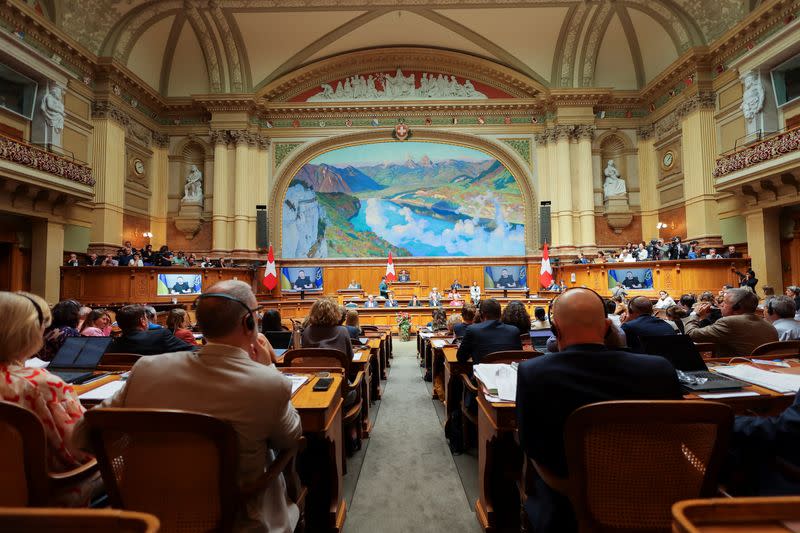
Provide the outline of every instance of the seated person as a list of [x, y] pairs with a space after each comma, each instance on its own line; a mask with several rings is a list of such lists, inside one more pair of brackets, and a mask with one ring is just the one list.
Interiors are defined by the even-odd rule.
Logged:
[[645, 336], [654, 336], [671, 335], [675, 334], [674, 328], [665, 321], [657, 317], [653, 316], [653, 306], [648, 297], [642, 296], [635, 296], [628, 304], [628, 312], [623, 316], [621, 328], [626, 333], [627, 346], [635, 353], [644, 353], [644, 349], [639, 338]]
[[85, 261], [85, 266], [100, 266], [102, 262], [102, 258], [99, 258], [97, 254], [95, 253], [91, 253], [93, 254], [89, 254]]
[[142, 355], [151, 355], [192, 350], [193, 346], [175, 337], [169, 330], [164, 328], [148, 330], [148, 321], [146, 315], [145, 307], [140, 305], [129, 305], [122, 308], [116, 313], [117, 323], [123, 333], [112, 341], [105, 353], [130, 353]]
[[172, 258], [172, 262], [173, 266], [188, 266], [187, 260], [183, 251], [178, 251], [176, 255]]
[[447, 315], [445, 311], [441, 308], [434, 308], [432, 311], [432, 321], [427, 324], [428, 328], [433, 331], [439, 331], [447, 329]]
[[314, 302], [311, 308], [304, 328], [301, 335], [301, 344], [302, 348], [312, 347], [336, 349], [346, 354], [348, 358], [352, 360], [353, 352], [350, 334], [346, 327], [340, 325], [341, 313], [337, 304], [330, 298], [320, 298]]
[[628, 293], [628, 292], [624, 285], [617, 280], [616, 286], [611, 289], [612, 298], [616, 297], [620, 297], [624, 300]]
[[461, 309], [461, 321], [454, 324], [453, 327], [453, 332], [457, 338], [463, 338], [469, 325], [473, 324], [477, 310], [475, 305], [471, 304], [464, 304]]
[[355, 281], [357, 280], [351, 280], [347, 288], [350, 289], [361, 289], [361, 284], [357, 282]]
[[659, 299], [654, 305], [654, 309], [666, 309], [676, 304], [676, 302], [668, 295], [667, 291], [661, 290], [659, 293]]
[[605, 254], [606, 253], [601, 250], [599, 250], [593, 262], [596, 264], [605, 263], [607, 262], [607, 259]]
[[684, 320], [689, 314], [679, 305], [675, 305], [666, 309], [665, 312], [667, 317], [667, 321], [672, 323], [677, 334], [685, 334], [685, 329]]
[[81, 304], [74, 300], [64, 300], [57, 303], [52, 310], [52, 320], [44, 332], [44, 343], [36, 357], [45, 361], [49, 361], [53, 358], [64, 343], [67, 338], [80, 336], [79, 325]]
[[518, 286], [512, 275], [509, 275], [508, 270], [504, 268], [501, 271], [501, 275], [495, 282], [495, 288], [514, 288]]
[[65, 266], [75, 266], [75, 267], [79, 266], [79, 261], [77, 257], [77, 254], [73, 253], [71, 253], [67, 261], [65, 262]]
[[359, 323], [359, 316], [357, 310], [353, 309], [350, 309], [345, 311], [345, 327], [347, 330], [352, 341], [353, 340], [358, 340], [363, 333]]
[[497, 351], [514, 350], [521, 350], [522, 348], [519, 329], [515, 326], [501, 322], [501, 305], [494, 299], [482, 300], [479, 307], [482, 321], [467, 328], [462, 342], [457, 351], [457, 358], [459, 362], [467, 362], [471, 357], [474, 364], [479, 364], [483, 356]]
[[627, 271], [624, 278], [622, 282], [623, 287], [627, 289], [642, 289], [643, 285], [641, 281], [635, 276], [632, 271]]
[[[524, 361], [519, 365], [516, 402], [518, 430], [521, 447], [529, 458], [558, 477], [565, 478], [567, 474], [564, 439], [564, 424], [572, 412], [585, 405], [607, 400], [652, 400], [681, 399], [682, 395], [674, 368], [666, 359], [656, 356], [634, 354], [607, 348], [604, 343], [610, 324], [600, 297], [590, 289], [578, 288], [567, 291], [553, 302], [553, 327], [558, 339], [558, 352]], [[577, 526], [569, 499], [553, 490], [537, 476], [534, 489], [524, 504], [533, 531], [562, 532], [577, 531]]]
[[758, 305], [758, 297], [753, 291], [743, 288], [726, 290], [721, 307], [722, 317], [713, 324], [705, 327], [700, 327], [700, 321], [708, 316], [711, 311], [711, 303], [700, 303], [685, 322], [685, 333], [695, 342], [711, 342], [716, 345], [717, 353], [724, 357], [730, 357], [739, 356], [748, 357], [756, 347], [769, 342], [774, 342], [778, 340], [778, 333], [774, 326], [763, 319], [754, 314]]
[[298, 276], [293, 285], [293, 289], [298, 290], [309, 290], [314, 288], [314, 284], [313, 280], [309, 277], [307, 277], [304, 270], [300, 270], [298, 273]]
[[408, 304], [408, 307], [421, 307], [425, 305], [418, 299], [417, 295], [412, 295], [412, 296]]
[[451, 289], [451, 291], [448, 295], [449, 305], [458, 307], [463, 306], [464, 302], [461, 298], [459, 292], [455, 289]]
[[[90, 460], [91, 456], [82, 451], [74, 443], [72, 438], [75, 423], [82, 419], [84, 410], [73, 387], [65, 384], [60, 377], [50, 373], [44, 368], [37, 369], [25, 367], [25, 361], [35, 355], [43, 346], [45, 329], [50, 325], [52, 318], [50, 308], [43, 299], [33, 294], [21, 292], [0, 292], [0, 312], [4, 319], [4, 327], [0, 329], [0, 343], [4, 347], [0, 354], [0, 396], [3, 400], [26, 408], [33, 412], [42, 423], [45, 439], [47, 468], [50, 473], [62, 473], [76, 468]], [[63, 487], [49, 504], [61, 506], [87, 506], [94, 491], [102, 486], [98, 474], [76, 486]]]
[[545, 290], [555, 292], [560, 292], [561, 288], [557, 281], [553, 278], [552, 280], [548, 287], [545, 288]]
[[384, 306], [385, 307], [399, 307], [399, 302], [394, 297], [394, 293], [390, 291], [385, 301]]
[[81, 336], [110, 336], [111, 332], [111, 325], [112, 321], [108, 311], [102, 309], [97, 310], [92, 310], [81, 326], [80, 331]]
[[568, 288], [565, 281], [562, 278], [559, 288], [560, 292], [563, 292], [567, 290]]
[[699, 296], [699, 301], [708, 303], [711, 305], [711, 309], [706, 318], [700, 321], [700, 326], [703, 327], [710, 325], [716, 322], [722, 315], [721, 311], [717, 305], [717, 299], [711, 291], [705, 291]]
[[410, 280], [410, 275], [408, 271], [406, 270], [401, 270], [398, 277], [398, 281], [401, 282], [409, 282]]
[[526, 334], [530, 332], [531, 328], [531, 319], [529, 314], [523, 303], [518, 301], [513, 301], [508, 303], [503, 311], [501, 321], [505, 324], [509, 324], [515, 326], [520, 332], [520, 334]]
[[585, 257], [582, 251], [579, 251], [577, 257], [573, 261], [574, 264], [585, 264], [589, 263], [589, 259]]
[[353, 309], [358, 308], [358, 298], [354, 297], [343, 306], [348, 309]]
[[280, 311], [276, 309], [266, 309], [262, 317], [261, 324], [261, 329], [262, 333], [273, 331], [290, 331], [289, 328], [283, 325]]
[[144, 306], [146, 315], [148, 322], [148, 330], [162, 329], [162, 326], [157, 323], [157, 312], [153, 306], [147, 305]]
[[737, 253], [735, 245], [730, 245], [727, 247], [727, 251], [723, 254], [723, 258], [740, 258], [742, 257], [741, 253]]
[[455, 327], [461, 323], [461, 316], [454, 314], [447, 318], [446, 324], [446, 328], [449, 334], [455, 334]]
[[138, 253], [134, 253], [131, 259], [128, 264], [128, 266], [137, 267], [141, 267], [145, 266], [140, 254]]
[[456, 291], [462, 288], [462, 286], [458, 280], [459, 279], [454, 279], [454, 280], [450, 287], [451, 289], [451, 291]]
[[777, 331], [779, 336], [779, 341], [800, 340], [800, 322], [794, 319], [796, 311], [794, 300], [786, 296], [776, 296], [768, 299], [764, 308], [764, 318], [773, 325]]
[[534, 319], [531, 325], [531, 330], [541, 330], [550, 328], [550, 323], [548, 319], [544, 307], [537, 306], [534, 310]]
[[368, 298], [364, 305], [365, 308], [376, 308], [378, 307], [378, 303], [375, 299], [374, 295], [368, 295]]
[[177, 338], [192, 346], [197, 344], [196, 340], [191, 330], [189, 329], [190, 325], [188, 314], [184, 309], [174, 308], [169, 311], [166, 322], [168, 330]]
[[441, 293], [439, 292], [437, 287], [433, 287], [428, 296], [428, 302], [431, 307], [437, 307], [441, 305], [442, 297]]
[[722, 259], [723, 257], [722, 255], [718, 254], [716, 248], [710, 248], [709, 253], [705, 255], [705, 259]]
[[[214, 284], [207, 292], [227, 294], [238, 301], [207, 295], [198, 300], [196, 318], [200, 329], [209, 343], [196, 353], [181, 352], [140, 359], [131, 370], [130, 378], [121, 390], [102, 403], [100, 407], [176, 409], [203, 413], [231, 423], [238, 437], [238, 483], [242, 485], [255, 482], [269, 466], [274, 456], [270, 449], [278, 450], [293, 447], [302, 433], [300, 418], [291, 403], [291, 383], [275, 366], [268, 341], [255, 328], [257, 301], [249, 285], [241, 281], [228, 280]], [[241, 502], [244, 512], [237, 513], [232, 528], [237, 531], [292, 531], [298, 522], [299, 512], [296, 505], [288, 499], [283, 476], [278, 476], [273, 482]], [[87, 426], [80, 424], [76, 429], [76, 439], [85, 444], [88, 436]]]
[[170, 291], [171, 294], [188, 294], [193, 292], [193, 288], [186, 282], [182, 276], [178, 276]]

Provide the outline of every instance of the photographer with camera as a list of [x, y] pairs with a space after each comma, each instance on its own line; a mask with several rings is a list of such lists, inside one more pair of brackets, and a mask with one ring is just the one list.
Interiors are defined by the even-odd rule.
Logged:
[[671, 260], [686, 259], [688, 255], [688, 250], [687, 246], [681, 243], [681, 238], [677, 236], [674, 236], [671, 241], [668, 248], [668, 258]]

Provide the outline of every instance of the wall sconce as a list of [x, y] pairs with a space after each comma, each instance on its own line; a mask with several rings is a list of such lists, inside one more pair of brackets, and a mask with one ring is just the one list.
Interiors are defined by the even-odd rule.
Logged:
[[662, 222], [657, 222], [656, 226], [657, 230], [665, 229], [669, 226], [668, 225]]
[[146, 232], [142, 233], [142, 236], [146, 238], [151, 239], [153, 238], [153, 234], [150, 232]]

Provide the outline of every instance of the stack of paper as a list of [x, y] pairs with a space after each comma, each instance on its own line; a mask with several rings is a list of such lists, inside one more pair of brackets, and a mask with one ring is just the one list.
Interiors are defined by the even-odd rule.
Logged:
[[289, 378], [292, 384], [291, 395], [293, 396], [297, 391], [300, 387], [308, 381], [308, 377], [307, 376], [288, 374], [283, 374], [288, 378]]
[[431, 345], [435, 348], [441, 348], [445, 346], [446, 342], [446, 340], [442, 339], [436, 339], [431, 341]]
[[36, 357], [33, 357], [25, 361], [25, 367], [30, 368], [46, 368], [49, 364], [49, 362], [40, 359]]
[[496, 397], [495, 401], [516, 401], [517, 375], [517, 370], [516, 365], [506, 364], [478, 364], [473, 367], [473, 371], [475, 376], [484, 386], [487, 390], [488, 394], [487, 400], [493, 401], [492, 396]]
[[352, 361], [361, 361], [362, 356], [363, 352], [359, 351], [355, 352], [354, 353]]
[[104, 384], [96, 388], [79, 395], [79, 399], [84, 400], [91, 400], [102, 401], [112, 396], [124, 386], [125, 382], [124, 380], [115, 380]]
[[800, 387], [800, 375], [785, 374], [763, 370], [749, 365], [735, 365], [714, 367], [714, 371], [727, 376], [744, 381], [781, 393], [797, 392]]

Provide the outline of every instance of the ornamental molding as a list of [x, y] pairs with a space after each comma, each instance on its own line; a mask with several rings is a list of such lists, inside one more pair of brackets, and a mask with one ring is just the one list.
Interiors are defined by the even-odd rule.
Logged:
[[651, 139], [654, 135], [655, 129], [654, 125], [646, 125], [638, 127], [636, 132], [638, 140], [643, 141]]
[[60, 177], [73, 182], [92, 187], [96, 184], [92, 174], [91, 168], [67, 159], [55, 153], [46, 151], [25, 143], [18, 142], [0, 135], [0, 159], [15, 163]]
[[111, 102], [105, 101], [98, 101], [93, 104], [92, 109], [92, 118], [97, 119], [110, 119], [125, 127], [127, 127], [131, 120], [127, 113]]
[[701, 92], [690, 97], [677, 106], [676, 113], [679, 120], [684, 118], [688, 115], [695, 111], [706, 109], [714, 110], [716, 107], [716, 94], [712, 92]]
[[579, 125], [575, 127], [574, 134], [574, 138], [578, 140], [587, 140], [591, 141], [594, 137], [595, 131], [596, 129], [594, 125]]
[[796, 128], [730, 154], [719, 157], [716, 161], [712, 174], [714, 178], [720, 178], [737, 171], [752, 167], [766, 161], [772, 160], [791, 152], [800, 151], [800, 128]]

